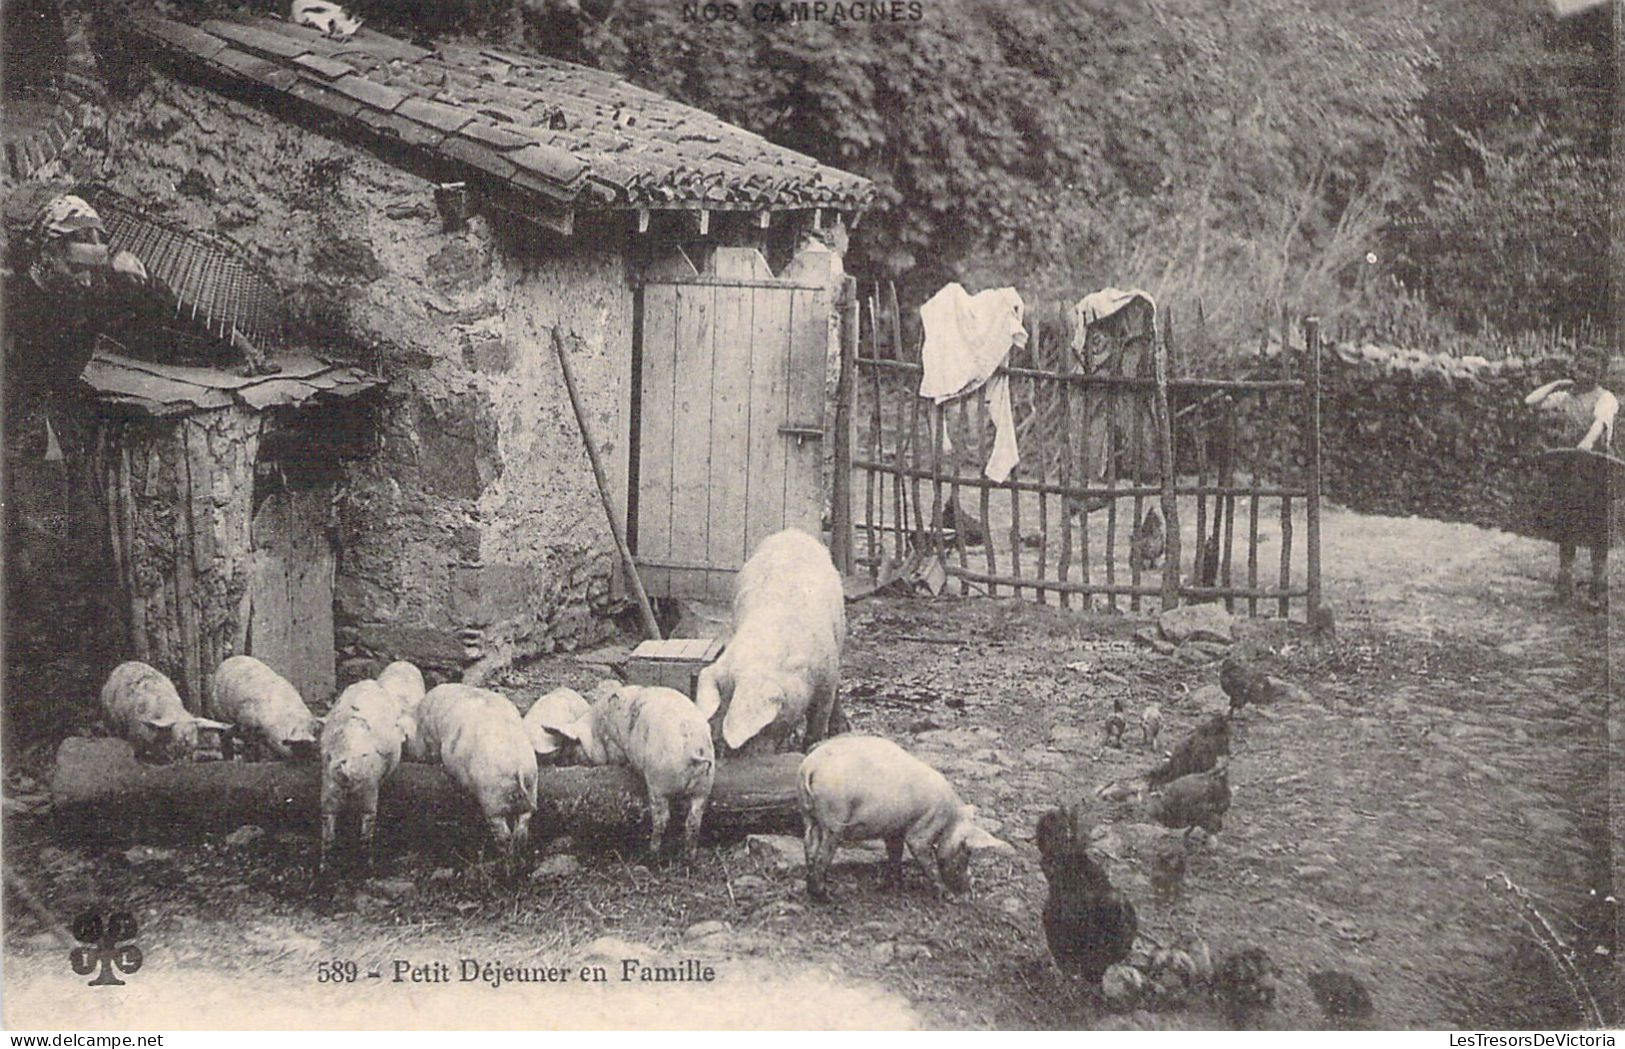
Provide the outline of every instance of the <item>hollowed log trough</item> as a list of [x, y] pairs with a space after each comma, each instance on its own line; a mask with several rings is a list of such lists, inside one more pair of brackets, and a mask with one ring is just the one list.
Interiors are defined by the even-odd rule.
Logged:
[[[137, 761], [128, 742], [107, 738], [69, 738], [59, 747], [50, 785], [53, 815], [64, 832], [94, 836], [140, 834], [143, 838], [194, 839], [209, 831], [228, 831], [249, 823], [272, 829], [317, 830], [319, 823], [320, 763], [209, 761], [150, 766]], [[578, 837], [627, 839], [649, 824], [643, 781], [628, 767], [541, 767], [538, 771], [538, 808], [532, 832], [546, 838], [564, 832]], [[768, 756], [731, 758], [719, 764], [704, 822], [708, 839], [735, 837], [750, 833], [800, 833], [795, 776], [802, 754], [788, 753]], [[439, 765], [404, 762], [383, 782], [379, 803], [379, 830], [413, 834], [444, 833], [453, 824], [455, 836], [484, 834], [484, 825], [471, 799]]]

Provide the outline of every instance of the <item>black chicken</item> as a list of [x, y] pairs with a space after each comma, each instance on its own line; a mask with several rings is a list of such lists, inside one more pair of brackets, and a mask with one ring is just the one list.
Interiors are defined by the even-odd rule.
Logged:
[[1150, 507], [1135, 530], [1130, 543], [1130, 564], [1136, 571], [1145, 571], [1156, 567], [1163, 558], [1166, 546], [1166, 539], [1163, 519], [1156, 507]]
[[1230, 701], [1231, 713], [1237, 713], [1248, 704], [1265, 705], [1275, 697], [1269, 677], [1250, 663], [1246, 653], [1234, 651], [1223, 660], [1220, 676], [1220, 686]]
[[1105, 745], [1120, 748], [1122, 744], [1122, 738], [1126, 728], [1126, 722], [1121, 697], [1114, 697], [1112, 711], [1108, 714], [1105, 724], [1105, 732], [1104, 741]]
[[1165, 761], [1146, 773], [1147, 785], [1157, 787], [1184, 776], [1210, 770], [1219, 758], [1230, 754], [1230, 726], [1226, 716], [1215, 714], [1209, 716], [1199, 723], [1195, 730], [1178, 744]]
[[1104, 871], [1087, 854], [1085, 841], [1079, 836], [1077, 810], [1053, 809], [1039, 819], [1036, 838], [1049, 891], [1043, 913], [1043, 924], [1049, 949], [1058, 968], [1097, 986], [1108, 968], [1129, 956], [1139, 926], [1133, 904], [1112, 886]]
[[1259, 1014], [1273, 1006], [1276, 991], [1275, 980], [1282, 974], [1262, 948], [1247, 947], [1225, 955], [1217, 965], [1212, 982], [1213, 994], [1227, 1021], [1235, 1028], [1254, 1026]]
[[1329, 1019], [1341, 1025], [1369, 1018], [1373, 1012], [1373, 1005], [1369, 994], [1362, 982], [1348, 972], [1339, 970], [1319, 970], [1308, 975], [1307, 982], [1319, 1006]]
[[1167, 785], [1160, 796], [1152, 796], [1148, 806], [1151, 817], [1167, 828], [1188, 830], [1199, 827], [1210, 834], [1217, 834], [1222, 828], [1224, 815], [1230, 807], [1231, 797], [1227, 773], [1228, 759], [1220, 757], [1211, 771], [1183, 776]]

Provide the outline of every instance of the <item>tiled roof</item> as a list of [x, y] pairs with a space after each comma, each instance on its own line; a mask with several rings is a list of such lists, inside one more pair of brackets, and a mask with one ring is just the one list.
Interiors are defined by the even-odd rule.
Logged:
[[191, 25], [148, 13], [131, 16], [135, 36], [169, 59], [236, 84], [298, 101], [345, 127], [424, 152], [486, 189], [505, 190], [570, 208], [707, 208], [721, 210], [862, 209], [874, 195], [870, 181], [835, 169], [690, 107], [641, 89], [610, 73], [545, 58], [444, 43], [432, 51], [365, 29], [344, 42], [278, 19], [243, 17]]

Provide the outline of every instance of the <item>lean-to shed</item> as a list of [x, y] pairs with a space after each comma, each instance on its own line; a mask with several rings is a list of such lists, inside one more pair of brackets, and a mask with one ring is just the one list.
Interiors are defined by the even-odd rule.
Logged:
[[[296, 345], [320, 346], [330, 362], [388, 381], [360, 456], [335, 459], [326, 542], [333, 566], [333, 628], [342, 679], [376, 661], [403, 657], [476, 676], [519, 656], [592, 642], [621, 605], [616, 552], [551, 343], [561, 327], [641, 575], [655, 596], [725, 595], [733, 573], [759, 538], [790, 523], [817, 530], [825, 513], [835, 315], [845, 231], [872, 199], [872, 184], [598, 70], [465, 44], [421, 47], [365, 29], [343, 42], [275, 18], [245, 16], [188, 23], [138, 6], [103, 34], [96, 67], [108, 90], [99, 134], [79, 146], [77, 164], [168, 221], [232, 237], [282, 288]], [[231, 391], [237, 416], [251, 386]]]

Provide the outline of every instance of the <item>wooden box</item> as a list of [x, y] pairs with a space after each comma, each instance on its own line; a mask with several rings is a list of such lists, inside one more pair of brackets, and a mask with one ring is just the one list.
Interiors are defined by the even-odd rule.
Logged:
[[677, 690], [690, 698], [694, 696], [697, 675], [703, 667], [715, 661], [723, 649], [723, 643], [715, 638], [647, 640], [639, 644], [628, 660], [626, 667], [627, 683], [662, 686]]

